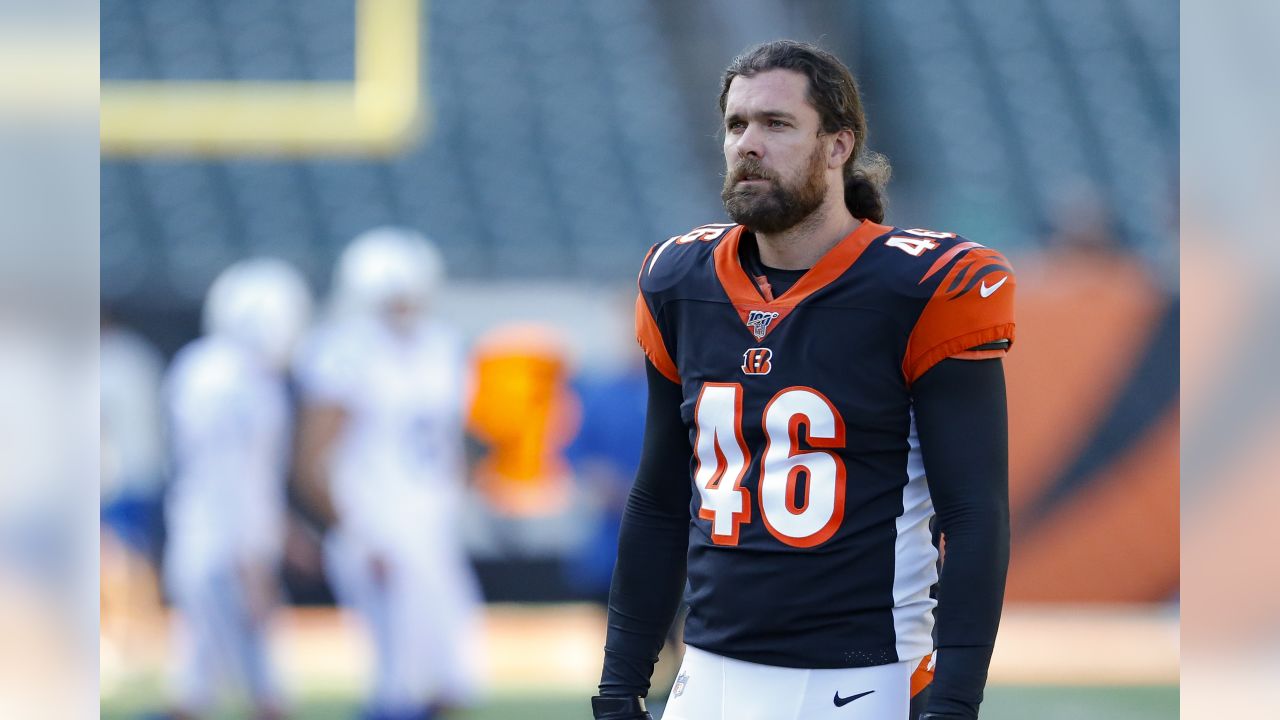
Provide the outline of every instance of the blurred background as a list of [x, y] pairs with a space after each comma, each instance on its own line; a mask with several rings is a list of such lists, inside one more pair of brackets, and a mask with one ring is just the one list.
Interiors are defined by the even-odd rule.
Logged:
[[[602, 657], [603, 613], [618, 517], [639, 452], [645, 385], [630, 328], [635, 272], [649, 245], [724, 217], [720, 202], [719, 74], [736, 53], [753, 43], [782, 36], [817, 42], [845, 60], [862, 84], [872, 146], [895, 164], [887, 223], [957, 232], [1003, 251], [1019, 270], [1018, 343], [1009, 358], [1013, 554], [1005, 614], [983, 718], [1177, 717], [1179, 574], [1178, 7], [1158, 0], [899, 1], [506, 2], [479, 0], [104, 0], [101, 4], [102, 717], [135, 717], [167, 707], [173, 663], [171, 599], [164, 590], [167, 528], [163, 508], [174, 471], [161, 382], [176, 351], [200, 334], [202, 303], [213, 279], [234, 262], [259, 255], [284, 259], [304, 273], [323, 320], [339, 255], [355, 235], [386, 224], [416, 230], [439, 246], [447, 278], [431, 309], [460, 332], [473, 385], [464, 415], [469, 483], [458, 535], [483, 595], [481, 692], [463, 718], [585, 718]], [[364, 627], [336, 609], [316, 520], [296, 497], [290, 505], [280, 574], [285, 608], [273, 616], [271, 637], [288, 702], [298, 717], [351, 717], [374, 671]], [[674, 670], [668, 657], [659, 669], [653, 696], [664, 696]]]

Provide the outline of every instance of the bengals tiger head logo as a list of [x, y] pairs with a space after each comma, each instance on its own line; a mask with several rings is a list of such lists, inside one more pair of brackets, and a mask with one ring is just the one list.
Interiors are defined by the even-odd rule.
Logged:
[[746, 323], [757, 340], [762, 340], [767, 333], [769, 325], [779, 316], [779, 312], [775, 312], [756, 310], [750, 310]]
[[742, 369], [745, 374], [752, 375], [764, 375], [769, 373], [772, 367], [771, 363], [772, 353], [771, 349], [767, 348], [752, 348], [745, 351]]

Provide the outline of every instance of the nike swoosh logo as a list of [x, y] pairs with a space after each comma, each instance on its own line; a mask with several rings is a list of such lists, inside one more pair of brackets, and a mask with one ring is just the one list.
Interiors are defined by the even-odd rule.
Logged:
[[1005, 276], [998, 282], [995, 285], [988, 287], [985, 281], [982, 281], [980, 288], [980, 295], [984, 298], [988, 297], [1001, 287], [1007, 280], [1009, 276]]
[[837, 690], [834, 696], [833, 701], [836, 707], [841, 707], [851, 702], [860, 698], [871, 694], [876, 691], [871, 690], [844, 698], [840, 697]]

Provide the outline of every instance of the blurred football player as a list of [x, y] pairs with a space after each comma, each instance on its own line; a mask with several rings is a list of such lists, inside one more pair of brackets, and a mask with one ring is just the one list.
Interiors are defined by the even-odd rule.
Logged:
[[100, 543], [101, 605], [100, 617], [102, 653], [105, 665], [116, 659], [123, 668], [139, 655], [139, 649], [151, 643], [153, 633], [161, 629], [154, 620], [163, 615], [159, 572], [163, 530], [163, 499], [167, 460], [161, 389], [166, 359], [152, 343], [105, 312], [101, 316], [99, 365], [101, 458], [100, 467], [101, 528]]
[[[648, 361], [649, 397], [642, 459], [624, 516], [610, 598], [604, 671], [593, 709], [597, 720], [640, 720], [655, 660], [688, 578], [687, 651], [664, 713], [665, 720], [976, 719], [999, 619], [1008, 556], [1007, 427], [1002, 357], [1013, 340], [1013, 274], [1001, 254], [951, 233], [883, 226], [887, 160], [866, 150], [866, 123], [854, 77], [836, 57], [811, 45], [779, 40], [751, 48], [732, 62], [720, 92], [726, 166], [722, 198], [732, 222], [707, 225], [653, 246], [640, 269], [637, 334]], [[935, 516], [946, 547], [939, 579], [937, 540], [930, 531]]]
[[298, 370], [304, 397], [298, 464], [303, 496], [329, 524], [325, 543], [326, 567], [340, 601], [361, 616], [372, 638], [377, 668], [365, 716], [377, 720], [422, 719], [467, 703], [474, 692], [479, 590], [462, 546], [458, 518], [464, 494], [463, 412], [467, 381], [461, 340], [429, 310], [444, 277], [442, 259], [434, 246], [413, 231], [379, 227], [356, 238], [340, 257], [335, 276], [334, 317], [308, 344]]
[[164, 577], [181, 619], [175, 636], [178, 659], [176, 705], [178, 717], [203, 717], [214, 711], [224, 686], [244, 691], [251, 703], [253, 718], [274, 718], [282, 716], [281, 696], [268, 655], [268, 622], [278, 602], [278, 567], [282, 552], [286, 498], [286, 480], [293, 442], [291, 408], [285, 377], [294, 345], [309, 318], [311, 300], [304, 280], [294, 268], [280, 260], [258, 259], [236, 263], [217, 276], [204, 304], [204, 335], [178, 352], [167, 375], [165, 391], [171, 424], [175, 476], [166, 498], [167, 541]]

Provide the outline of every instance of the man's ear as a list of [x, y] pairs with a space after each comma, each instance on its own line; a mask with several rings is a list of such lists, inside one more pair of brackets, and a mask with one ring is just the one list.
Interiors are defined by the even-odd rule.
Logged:
[[827, 167], [830, 169], [843, 168], [852, 154], [855, 143], [855, 134], [851, 129], [845, 128], [831, 134], [831, 147]]

